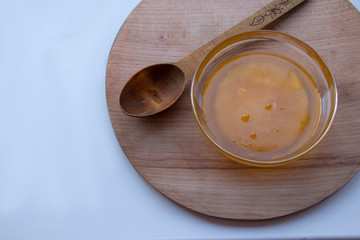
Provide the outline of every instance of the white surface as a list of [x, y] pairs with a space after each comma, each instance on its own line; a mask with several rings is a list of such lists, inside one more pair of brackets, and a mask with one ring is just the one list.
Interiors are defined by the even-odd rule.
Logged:
[[154, 190], [138, 175], [124, 155], [114, 135], [107, 111], [105, 91], [105, 76], [107, 57], [116, 34], [124, 20], [139, 1], [99, 0], [57, 1], [45, 0], [2, 1], [0, 9], [0, 221], [0, 240], [28, 239], [177, 239], [240, 239], [322, 237], [360, 237], [360, 175], [355, 176], [346, 186], [328, 199], [309, 209], [287, 217], [274, 220], [255, 222], [231, 221], [212, 218], [191, 212], [177, 205]]

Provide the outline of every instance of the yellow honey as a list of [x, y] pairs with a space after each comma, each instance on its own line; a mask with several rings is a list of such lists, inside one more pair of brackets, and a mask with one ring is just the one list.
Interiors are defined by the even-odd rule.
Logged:
[[296, 64], [280, 56], [262, 53], [249, 54], [236, 56], [226, 61], [216, 68], [210, 77], [204, 91], [203, 108], [206, 121], [211, 132], [220, 144], [236, 154], [249, 158], [262, 159], [274, 159], [295, 151], [310, 137], [318, 122], [320, 110], [320, 98], [317, 87], [307, 72]]

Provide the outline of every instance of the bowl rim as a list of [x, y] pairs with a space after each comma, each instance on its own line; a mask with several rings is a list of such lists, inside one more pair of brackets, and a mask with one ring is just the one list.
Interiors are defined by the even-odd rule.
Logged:
[[[300, 40], [288, 34], [272, 30], [257, 30], [259, 31], [254, 31], [242, 33], [229, 38], [219, 44], [210, 51], [203, 59], [199, 65], [192, 79], [190, 95], [191, 95], [191, 103], [193, 112], [197, 123], [201, 131], [212, 145], [221, 153], [227, 157], [239, 163], [251, 166], [260, 167], [273, 167], [283, 165], [299, 158], [310, 151], [320, 143], [328, 132], [334, 120], [338, 105], [338, 94], [335, 80], [332, 74], [324, 62], [316, 51], [308, 45]], [[233, 153], [222, 147], [211, 138], [201, 123], [199, 118], [199, 114], [196, 105], [196, 91], [195, 86], [207, 64], [218, 52], [235, 43], [245, 40], [249, 40], [250, 39], [273, 39], [284, 42], [280, 39], [290, 40], [291, 45], [304, 52], [316, 63], [318, 63], [320, 68], [326, 79], [329, 90], [333, 89], [331, 96], [333, 96], [331, 103], [331, 109], [325, 127], [315, 141], [307, 148], [291, 157], [287, 157], [288, 155], [283, 156], [282, 159], [277, 158], [269, 161], [247, 158]]]

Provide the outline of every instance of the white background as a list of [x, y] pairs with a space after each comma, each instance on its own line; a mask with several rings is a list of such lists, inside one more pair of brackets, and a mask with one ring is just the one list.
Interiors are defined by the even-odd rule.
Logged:
[[[0, 7], [0, 236], [0, 240], [27, 239], [234, 239], [340, 237], [360, 237], [360, 174], [356, 175], [348, 184], [328, 199], [309, 209], [287, 217], [273, 220], [256, 222], [230, 221], [208, 217], [188, 211], [169, 200], [152, 188], [138, 175], [124, 155], [113, 133], [107, 110], [105, 90], [105, 75], [107, 59], [112, 44], [120, 26], [140, 0], [14, 0], [10, 1], [0, 0]], [[360, 7], [360, 0], [353, 0], [356, 4]]]

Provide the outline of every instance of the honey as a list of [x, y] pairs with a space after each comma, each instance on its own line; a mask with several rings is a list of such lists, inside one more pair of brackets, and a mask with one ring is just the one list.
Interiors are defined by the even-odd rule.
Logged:
[[247, 158], [258, 159], [275, 159], [295, 151], [311, 136], [319, 121], [320, 107], [320, 96], [316, 85], [308, 73], [295, 63], [278, 55], [263, 53], [252, 53], [233, 57], [220, 64], [212, 73], [204, 90], [203, 109], [207, 125], [219, 144], [232, 152]]

